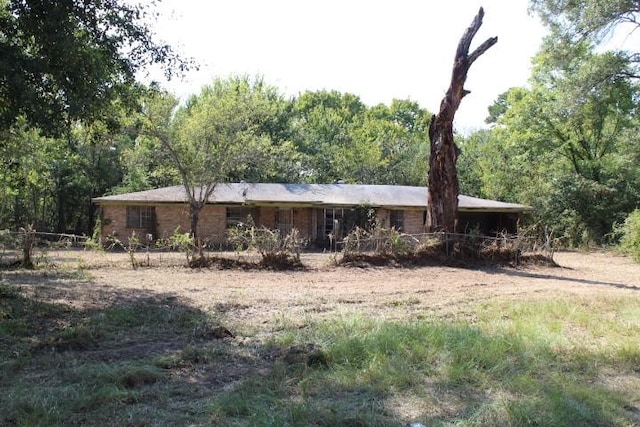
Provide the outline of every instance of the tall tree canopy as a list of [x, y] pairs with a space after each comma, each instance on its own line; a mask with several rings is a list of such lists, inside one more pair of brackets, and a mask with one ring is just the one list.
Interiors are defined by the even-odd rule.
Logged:
[[186, 191], [189, 203], [192, 235], [197, 236], [199, 214], [218, 184], [243, 180], [256, 181], [287, 181], [296, 179], [296, 153], [291, 142], [282, 138], [286, 133], [287, 104], [275, 87], [266, 84], [260, 79], [252, 80], [247, 77], [233, 77], [228, 79], [217, 79], [210, 85], [204, 87], [199, 94], [190, 98], [184, 106], [177, 107], [177, 101], [170, 94], [157, 94], [151, 97], [145, 108], [143, 127], [145, 135], [158, 140], [168, 160]]
[[589, 37], [592, 41], [598, 42], [602, 41], [614, 30], [622, 26], [628, 26], [629, 33], [640, 26], [640, 2], [633, 0], [530, 0], [531, 9], [541, 17], [544, 23], [551, 27], [553, 31], [561, 33], [575, 40]]
[[546, 57], [547, 61], [553, 61], [558, 68], [570, 66], [571, 62], [579, 61], [583, 55], [585, 48], [590, 49], [594, 47], [605, 47], [609, 50], [615, 50], [620, 60], [626, 61], [628, 65], [624, 73], [624, 78], [640, 79], [640, 52], [621, 49], [608, 43], [614, 36], [637, 37], [636, 31], [640, 28], [640, 2], [629, 0], [530, 0], [531, 10], [540, 16], [544, 24], [550, 29], [550, 33], [545, 39], [541, 50]]
[[96, 121], [86, 125], [76, 123], [64, 138], [45, 138], [38, 131], [31, 128], [22, 120], [9, 131], [0, 131], [0, 227], [14, 229], [31, 224], [39, 230], [64, 232], [87, 233], [92, 229], [94, 218], [94, 207], [90, 198], [105, 194], [122, 181], [122, 169], [119, 158], [120, 150], [130, 142], [126, 133], [111, 129], [104, 122]]
[[425, 184], [423, 165], [418, 162], [425, 157], [428, 124], [431, 114], [414, 101], [394, 99], [389, 106], [383, 104], [367, 107], [356, 95], [334, 91], [303, 92], [294, 102], [292, 122], [293, 139], [303, 158], [301, 177], [306, 182], [332, 182], [339, 180], [352, 183], [369, 184], [385, 183], [390, 184], [416, 185]]
[[494, 125], [488, 137], [481, 141], [474, 140], [464, 148], [475, 151], [476, 163], [468, 168], [479, 175], [482, 196], [526, 203], [534, 205], [536, 218], [565, 238], [568, 244], [602, 243], [611, 231], [614, 223], [621, 221], [640, 201], [640, 174], [634, 164], [640, 156], [640, 140], [637, 135], [639, 87], [635, 81], [627, 77], [630, 66], [623, 55], [616, 52], [595, 53], [584, 41], [574, 45], [572, 60], [559, 63], [544, 50], [536, 57], [530, 88], [515, 88], [500, 96], [491, 110]]
[[155, 41], [148, 23], [153, 14], [153, 3], [137, 4], [122, 0], [0, 0], [0, 114], [0, 129], [6, 129], [15, 124], [18, 117], [23, 115], [30, 126], [39, 128], [51, 136], [69, 129], [72, 121], [99, 118], [116, 98], [133, 102], [137, 99], [129, 91], [134, 86], [136, 74], [150, 64], [163, 64], [167, 76], [190, 65], [178, 57], [169, 46]]

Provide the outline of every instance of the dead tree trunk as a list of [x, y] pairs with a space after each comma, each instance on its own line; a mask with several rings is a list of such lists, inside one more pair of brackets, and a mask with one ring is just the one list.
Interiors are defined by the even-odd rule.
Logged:
[[459, 151], [454, 142], [453, 131], [453, 122], [455, 114], [463, 97], [469, 93], [464, 87], [468, 71], [473, 62], [497, 42], [497, 37], [489, 38], [469, 55], [469, 50], [471, 42], [482, 24], [484, 12], [481, 7], [478, 13], [459, 41], [454, 61], [450, 86], [441, 102], [439, 113], [432, 117], [429, 129], [430, 147], [430, 153], [428, 179], [427, 216], [426, 224], [428, 231], [433, 232], [438, 231], [455, 232], [458, 214], [458, 205], [459, 185], [457, 176], [456, 163]]

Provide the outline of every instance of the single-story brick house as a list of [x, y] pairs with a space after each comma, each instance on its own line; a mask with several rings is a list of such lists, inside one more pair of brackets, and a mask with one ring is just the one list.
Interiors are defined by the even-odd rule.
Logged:
[[[199, 216], [198, 235], [217, 243], [225, 243], [227, 229], [247, 219], [250, 214], [256, 225], [280, 230], [285, 233], [293, 228], [299, 229], [301, 235], [320, 246], [326, 245], [330, 234], [339, 240], [350, 230], [356, 226], [365, 224], [373, 211], [377, 222], [384, 227], [395, 227], [406, 233], [415, 234], [425, 233], [427, 187], [381, 185], [252, 183], [218, 184]], [[122, 239], [134, 232], [139, 235], [151, 234], [156, 239], [171, 235], [178, 227], [181, 232], [186, 232], [190, 229], [189, 211], [184, 186], [173, 186], [158, 189], [94, 198], [93, 202], [100, 205], [103, 235], [115, 235]], [[531, 209], [527, 206], [459, 195], [459, 228], [461, 232], [476, 229], [485, 234], [492, 234], [502, 231], [515, 232], [519, 215]]]

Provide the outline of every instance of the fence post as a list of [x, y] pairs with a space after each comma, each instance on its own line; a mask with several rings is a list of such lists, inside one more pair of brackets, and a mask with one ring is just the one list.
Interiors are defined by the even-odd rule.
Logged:
[[448, 233], [446, 232], [444, 232], [445, 246], [445, 251], [447, 256], [450, 256], [449, 246], [449, 242]]
[[22, 267], [32, 269], [34, 266], [32, 259], [32, 252], [35, 239], [35, 230], [32, 225], [28, 225], [25, 227], [20, 229], [23, 235], [23, 246], [22, 248], [23, 252]]

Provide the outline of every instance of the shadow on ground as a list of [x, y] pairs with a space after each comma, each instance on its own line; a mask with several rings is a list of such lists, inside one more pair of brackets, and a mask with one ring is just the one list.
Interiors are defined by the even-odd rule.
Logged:
[[[99, 287], [81, 272], [17, 272], [0, 284], [0, 400], [2, 425], [303, 425], [400, 426], [415, 421], [430, 424], [462, 423], [473, 424], [549, 424], [616, 425], [621, 421], [638, 420], [638, 409], [612, 390], [583, 380], [582, 371], [601, 362], [595, 354], [592, 360], [561, 361], [550, 348], [532, 348], [515, 335], [488, 335], [469, 324], [386, 324], [381, 329], [364, 328], [361, 333], [340, 322], [330, 325], [323, 339], [308, 337], [309, 341], [257, 339], [239, 325], [229, 325], [227, 315], [243, 306], [219, 304], [207, 311], [194, 308], [191, 301], [169, 294]], [[416, 406], [407, 411], [399, 395]], [[548, 367], [550, 374], [541, 373], [541, 363]], [[640, 360], [640, 351], [630, 357]]]
[[585, 279], [581, 279], [550, 274], [542, 274], [524, 270], [508, 268], [496, 267], [496, 268], [487, 270], [488, 273], [501, 274], [508, 276], [522, 277], [524, 278], [548, 280], [555, 281], [570, 282], [579, 284], [596, 285], [608, 286], [628, 290], [640, 291], [640, 286], [619, 283]]

